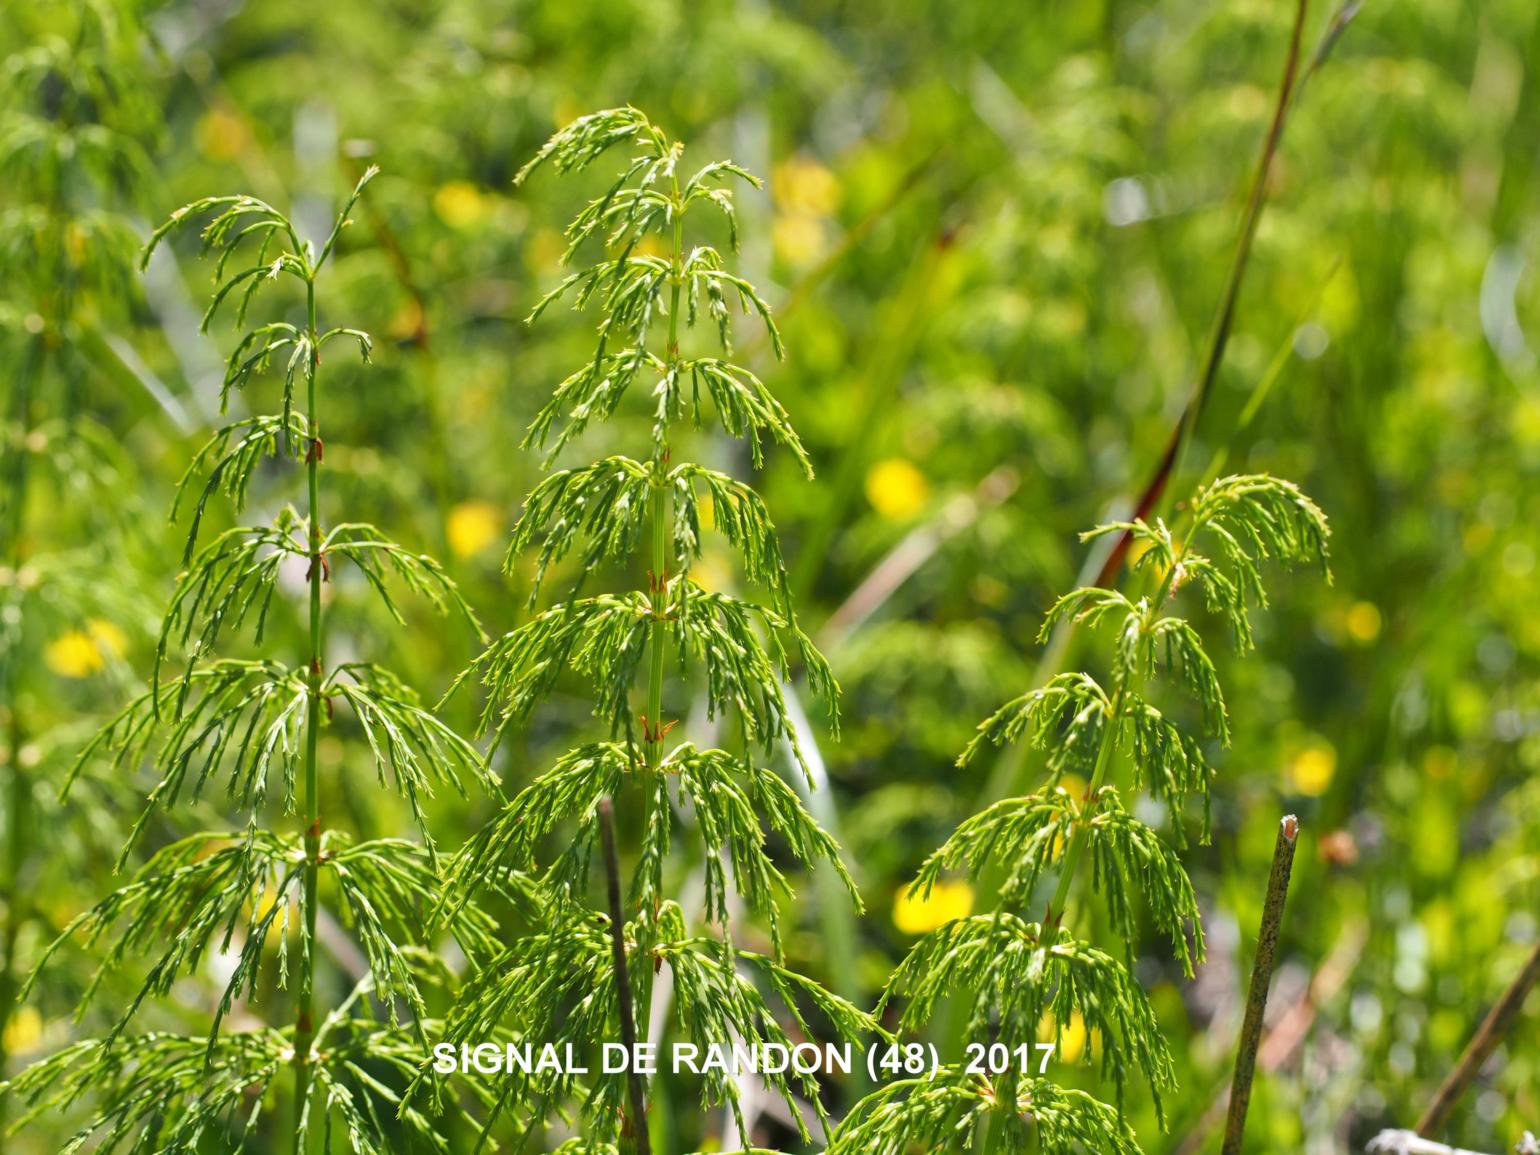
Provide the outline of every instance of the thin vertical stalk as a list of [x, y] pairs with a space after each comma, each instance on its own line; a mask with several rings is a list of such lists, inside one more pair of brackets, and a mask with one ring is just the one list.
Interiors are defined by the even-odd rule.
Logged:
[[1515, 1022], [1529, 993], [1540, 981], [1540, 944], [1537, 944], [1518, 974], [1491, 1009], [1455, 1066], [1446, 1078], [1414, 1129], [1422, 1137], [1435, 1134], [1443, 1128], [1457, 1103]]
[[1066, 911], [1070, 889], [1083, 853], [1086, 833], [1096, 801], [1109, 773], [1115, 741], [1116, 728], [1119, 722], [1125, 688], [1120, 684], [1115, 691], [1110, 703], [1092, 776], [1084, 795], [1080, 820], [1076, 824], [1067, 847], [1055, 893], [1046, 910], [1042, 922], [1043, 928], [1057, 927]]
[[[1102, 733], [1092, 776], [1084, 794], [1081, 817], [1075, 826], [1066, 849], [1055, 892], [1042, 917], [1041, 925], [1044, 936], [1060, 925], [1067, 908], [1071, 888], [1083, 851], [1092, 808], [1110, 770], [1115, 742], [1115, 732], [1125, 690], [1119, 684], [1112, 697]], [[1002, 1075], [997, 1086], [999, 1101], [986, 1126], [983, 1150], [992, 1152], [1002, 1145], [1009, 1151], [1024, 1141], [1022, 1122], [1015, 1107], [1017, 1095], [1017, 1072], [1013, 1066]], [[1001, 1104], [1008, 1104], [1010, 1109], [1000, 1110]]]
[[[1100, 792], [1110, 772], [1117, 731], [1127, 688], [1126, 681], [1119, 679], [1110, 700], [1092, 777], [1085, 792], [1081, 813], [1067, 847], [1055, 894], [1045, 913], [1042, 924], [1045, 928], [1058, 925], [1065, 913], [1070, 889], [1083, 853], [1086, 833], [1093, 818]], [[1182, 567], [1190, 542], [1190, 536], [1179, 549], [1146, 611], [1149, 616], [1157, 614], [1174, 590], [1175, 577]]]
[[663, 737], [662, 701], [667, 629], [667, 532], [668, 506], [666, 486], [663, 477], [667, 450], [663, 448], [654, 464], [654, 481], [650, 501], [650, 513], [652, 544], [652, 565], [649, 581], [652, 603], [652, 622], [650, 632], [650, 660], [647, 709], [644, 721], [648, 770], [656, 771], [661, 761]]
[[1280, 821], [1264, 903], [1258, 945], [1247, 997], [1231, 1090], [1226, 1128], [1221, 1151], [1223, 1155], [1240, 1155], [1257, 1057], [1264, 1026], [1264, 1016], [1299, 832], [1298, 818], [1288, 814]]
[[[667, 555], [669, 505], [666, 478], [669, 447], [665, 436], [658, 439], [653, 462], [653, 489], [650, 501], [652, 548], [652, 567], [650, 580], [653, 602], [646, 739], [648, 769], [656, 770], [661, 761], [663, 740], [662, 699], [667, 627], [666, 603], [668, 582]], [[667, 349], [669, 372], [677, 375], [680, 365], [678, 320], [681, 304], [683, 269], [683, 214], [677, 175], [673, 179], [673, 231], [671, 259], [673, 268]]]
[[[1258, 226], [1267, 201], [1267, 186], [1289, 115], [1305, 79], [1321, 66], [1357, 8], [1343, 4], [1303, 78], [1300, 74], [1300, 48], [1308, 11], [1308, 0], [1298, 0], [1290, 45], [1273, 113], [1252, 180], [1220, 302], [1206, 346], [1202, 368], [1151, 475], [1125, 520], [1148, 519], [1160, 508], [1173, 475], [1179, 470], [1184, 454], [1222, 364]], [[1085, 569], [1095, 568], [1088, 584], [1111, 589], [1127, 559], [1132, 537], [1126, 532], [1113, 539], [1102, 558], [1094, 548], [1087, 556]], [[989, 779], [979, 806], [983, 807], [1014, 792], [1026, 758], [1024, 750], [1003, 754]], [[1061, 669], [1076, 627], [1071, 620], [1056, 624], [1039, 659], [1033, 681], [1039, 684]]]
[[[1067, 909], [1071, 890], [1084, 850], [1086, 840], [1100, 794], [1111, 771], [1117, 731], [1126, 694], [1126, 682], [1120, 680], [1113, 691], [1100, 738], [1092, 774], [1082, 799], [1082, 808], [1066, 847], [1054, 894], [1045, 909], [1040, 925], [1044, 937], [1060, 926]], [[1009, 1151], [1024, 1141], [1024, 1127], [1015, 1106], [1017, 1074], [1013, 1066], [1001, 1078], [997, 1086], [999, 1102], [1011, 1105], [1009, 1110], [999, 1111], [999, 1104], [986, 1125], [984, 1151], [993, 1151], [1003, 1143]], [[1176, 573], [1187, 550], [1184, 545], [1163, 580], [1150, 605], [1149, 613], [1158, 611], [1172, 591]]]
[[[668, 625], [668, 552], [670, 505], [666, 476], [670, 452], [665, 430], [657, 437], [653, 455], [649, 514], [651, 545], [649, 592], [651, 606], [650, 649], [646, 708], [643, 718], [645, 761], [649, 775], [643, 793], [643, 831], [650, 828], [655, 795], [651, 778], [662, 763], [664, 738], [668, 728], [663, 719], [663, 693]], [[683, 208], [676, 174], [672, 177], [673, 223], [671, 258], [673, 272], [666, 354], [671, 375], [679, 372], [680, 356], [678, 320], [682, 294]], [[627, 1077], [641, 1136], [638, 1146], [622, 1136], [622, 1151], [629, 1155], [649, 1155], [645, 1127], [646, 1093], [642, 1078], [634, 1073]], [[624, 923], [618, 896], [618, 865], [609, 858], [615, 935], [619, 936]], [[636, 1038], [635, 1011], [628, 985], [623, 992], [622, 1017], [631, 1020], [629, 1046]], [[624, 968], [623, 948], [617, 937], [617, 966]], [[613, 831], [606, 825], [605, 838], [613, 840]], [[644, 1015], [650, 1012], [650, 1004], [644, 1004]], [[612, 805], [607, 798], [603, 807]]]
[[636, 1071], [634, 1062], [638, 1038], [634, 1003], [629, 977], [624, 938], [624, 915], [616, 841], [613, 826], [613, 803], [606, 796], [598, 803], [598, 815], [601, 832], [608, 893], [613, 967], [617, 994], [622, 1042], [626, 1049], [628, 1067], [627, 1082], [631, 1114], [629, 1136], [622, 1134], [622, 1150], [630, 1149], [637, 1155], [651, 1155], [650, 1138], [647, 1125], [645, 1088], [641, 1075]]
[[[1172, 476], [1180, 471], [1188, 444], [1211, 394], [1221, 366], [1233, 326], [1235, 312], [1266, 198], [1268, 183], [1287, 121], [1299, 73], [1303, 33], [1308, 14], [1309, 0], [1298, 0], [1285, 67], [1271, 120], [1254, 173], [1219, 308], [1212, 327], [1200, 375], [1175, 427], [1154, 473], [1136, 505], [1133, 518], [1148, 518], [1161, 506]], [[1130, 533], [1120, 535], [1094, 584], [1107, 588], [1121, 569], [1132, 541]]]
[[324, 574], [320, 529], [319, 472], [323, 450], [318, 426], [316, 381], [319, 357], [313, 268], [307, 282], [307, 332], [310, 350], [307, 378], [307, 431], [310, 439], [306, 455], [309, 533], [309, 652], [305, 764], [305, 868], [303, 884], [303, 947], [294, 1040], [295, 1123], [292, 1148], [295, 1155], [301, 1155], [311, 1080], [311, 1050], [314, 1037], [314, 964], [317, 918], [321, 831], [317, 763], [317, 752], [321, 722], [322, 646], [321, 587]]

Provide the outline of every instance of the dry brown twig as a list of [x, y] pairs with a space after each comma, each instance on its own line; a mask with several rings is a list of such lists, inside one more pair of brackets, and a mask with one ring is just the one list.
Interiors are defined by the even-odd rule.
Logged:
[[1540, 980], [1540, 943], [1537, 943], [1523, 967], [1489, 1012], [1454, 1068], [1449, 1073], [1415, 1128], [1415, 1134], [1426, 1136], [1441, 1130], [1458, 1102], [1517, 1019], [1527, 997]]
[[1299, 832], [1297, 816], [1287, 815], [1280, 821], [1264, 903], [1258, 944], [1242, 1027], [1232, 1083], [1222, 1155], [1239, 1155], [1243, 1143], [1245, 1124], [1258, 1052], [1261, 1043], [1266, 1007]]

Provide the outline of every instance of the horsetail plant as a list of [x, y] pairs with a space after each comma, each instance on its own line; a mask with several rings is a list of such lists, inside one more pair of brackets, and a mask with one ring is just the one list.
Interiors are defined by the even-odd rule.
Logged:
[[[1223, 477], [1197, 492], [1180, 538], [1161, 519], [1102, 525], [1084, 537], [1129, 534], [1140, 551], [1134, 572], [1151, 575], [1153, 592], [1137, 598], [1093, 585], [1066, 594], [1048, 612], [1040, 641], [1062, 620], [1110, 628], [1107, 683], [1086, 672], [1064, 673], [1006, 705], [985, 721], [958, 761], [965, 766], [986, 746], [1026, 741], [1045, 754], [1046, 781], [1033, 794], [996, 803], [968, 820], [924, 863], [913, 889], [926, 895], [946, 871], [1002, 875], [996, 910], [951, 921], [922, 939], [892, 975], [882, 1001], [901, 999], [900, 1030], [918, 1030], [943, 999], [962, 991], [973, 999], [968, 1035], [1005, 1044], [964, 1063], [884, 1086], [857, 1105], [830, 1146], [830, 1155], [897, 1155], [915, 1149], [1134, 1155], [1141, 1149], [1120, 1111], [1124, 1085], [1134, 1075], [1148, 1083], [1160, 1115], [1160, 1094], [1174, 1089], [1173, 1059], [1147, 998], [1126, 962], [1079, 937], [1065, 924], [1077, 871], [1087, 860], [1113, 932], [1128, 945], [1136, 941], [1142, 911], [1170, 943], [1187, 977], [1204, 953], [1198, 903], [1181, 861], [1184, 803], [1194, 794], [1203, 800], [1202, 838], [1208, 839], [1211, 769], [1202, 739], [1228, 743], [1230, 722], [1219, 679], [1197, 627], [1167, 609], [1175, 594], [1193, 584], [1241, 651], [1252, 645], [1249, 609], [1266, 603], [1261, 566], [1265, 560], [1326, 564], [1327, 521], [1297, 486], [1267, 475]], [[1102, 1076], [1112, 1083], [1116, 1105], [1052, 1082], [1034, 1044], [1045, 1031], [1057, 1042], [1076, 1018], [1099, 1043]], [[1174, 847], [1124, 804], [1118, 785], [1125, 762], [1129, 787], [1146, 790], [1167, 812]], [[1158, 675], [1174, 681], [1196, 701], [1197, 726], [1184, 726], [1152, 701], [1150, 684]], [[1055, 874], [1050, 897], [1035, 920], [1028, 909]]]
[[[421, 947], [420, 929], [439, 889], [436, 861], [421, 802], [436, 786], [477, 780], [494, 791], [477, 750], [435, 718], [396, 675], [368, 661], [333, 659], [326, 645], [325, 587], [339, 563], [351, 562], [400, 621], [385, 582], [391, 576], [476, 627], [474, 617], [437, 561], [399, 545], [373, 525], [323, 519], [322, 353], [351, 343], [367, 362], [372, 343], [361, 329], [320, 326], [318, 292], [372, 168], [348, 196], [320, 247], [302, 240], [287, 215], [247, 195], [209, 197], [178, 210], [149, 239], [144, 262], [173, 229], [203, 217], [203, 251], [218, 258], [205, 328], [231, 300], [241, 335], [228, 361], [223, 390], [252, 393], [271, 365], [278, 366], [278, 412], [243, 418], [216, 432], [183, 482], [184, 495], [196, 494], [183, 571], [164, 621], [152, 687], [120, 713], [81, 755], [81, 763], [104, 753], [126, 773], [150, 759], [159, 773], [144, 815], [201, 797], [220, 778], [228, 804], [243, 816], [229, 828], [195, 833], [156, 850], [126, 885], [72, 922], [49, 953], [76, 937], [104, 948], [96, 983], [143, 957], [150, 963], [141, 987], [105, 1037], [76, 1044], [22, 1073], [14, 1085], [34, 1116], [88, 1097], [95, 1107], [67, 1150], [187, 1152], [238, 1147], [263, 1134], [271, 1150], [330, 1151], [334, 1128], [356, 1154], [439, 1148], [438, 1124], [417, 1108], [398, 1110], [428, 1029], [426, 987], [436, 968]], [[318, 743], [329, 724], [361, 736], [380, 780], [407, 799], [422, 841], [356, 838], [327, 826]], [[223, 952], [226, 980], [206, 1037], [127, 1033], [142, 1004], [209, 963]], [[303, 509], [283, 506], [270, 526], [237, 526], [199, 545], [203, 508], [217, 493], [241, 508], [257, 469], [269, 457], [300, 464], [305, 481]], [[365, 963], [350, 996], [325, 1007], [318, 935], [327, 890]], [[271, 616], [292, 605], [304, 644], [298, 661], [212, 656], [245, 625], [260, 648]], [[248, 310], [286, 283], [298, 315], [244, 327]], [[466, 905], [452, 930], [483, 950], [488, 926]], [[238, 999], [262, 1025], [225, 1030]], [[303, 600], [283, 593], [284, 573], [303, 574]], [[300, 829], [279, 829], [271, 794]], [[275, 952], [277, 997], [262, 979]], [[286, 1123], [275, 1112], [285, 1093], [293, 1113]], [[184, 647], [186, 664], [168, 671], [173, 652]], [[291, 917], [297, 922], [297, 958], [291, 956]]]
[[[756, 491], [725, 473], [673, 457], [681, 423], [700, 425], [711, 411], [728, 434], [746, 440], [756, 467], [767, 439], [787, 449], [810, 477], [810, 461], [781, 404], [759, 378], [731, 358], [735, 311], [759, 320], [779, 357], [781, 337], [760, 292], [730, 270], [718, 248], [686, 241], [686, 217], [697, 207], [717, 210], [735, 246], [734, 182], [759, 183], [732, 161], [717, 161], [683, 177], [682, 148], [633, 107], [586, 115], [557, 133], [521, 172], [518, 181], [546, 163], [563, 173], [584, 169], [616, 145], [635, 150], [608, 189], [579, 213], [567, 230], [569, 261], [591, 243], [605, 247], [599, 259], [568, 277], [534, 308], [535, 318], [561, 298], [599, 306], [598, 342], [591, 359], [563, 382], [535, 418], [525, 443], [558, 452], [593, 422], [610, 418], [639, 379], [651, 386], [652, 440], [644, 457], [615, 456], [551, 474], [531, 493], [513, 533], [506, 568], [539, 543], [532, 607], [549, 567], [576, 551], [587, 569], [642, 553], [648, 566], [646, 589], [577, 598], [555, 606], [494, 642], [461, 678], [480, 678], [489, 693], [483, 728], [517, 726], [568, 670], [589, 679], [608, 736], [562, 756], [463, 848], [450, 867], [449, 910], [510, 871], [530, 869], [548, 836], [569, 825], [564, 846], [543, 868], [552, 906], [545, 925], [482, 963], [449, 1016], [448, 1042], [488, 1040], [507, 1028], [528, 1042], [596, 1048], [601, 1041], [658, 1037], [666, 1026], [649, 1021], [655, 974], [668, 967], [678, 1033], [694, 1045], [786, 1043], [809, 1008], [844, 1038], [874, 1029], [871, 1017], [785, 966], [777, 903], [791, 888], [765, 845], [770, 833], [803, 865], [826, 859], [860, 903], [836, 846], [783, 779], [760, 762], [782, 740], [803, 760], [782, 687], [797, 660], [836, 724], [837, 682], [797, 623], [776, 531]], [[556, 1112], [578, 1105], [583, 1135], [561, 1151], [651, 1151], [639, 1077], [507, 1074], [498, 1113], [511, 1108], [526, 1140]], [[708, 717], [737, 724], [736, 750], [670, 743], [669, 703], [687, 687], [668, 677], [671, 654], [681, 677], [699, 671]], [[666, 893], [664, 875], [677, 824], [687, 823], [702, 852], [706, 931], [691, 932], [687, 911]], [[703, 587], [690, 575], [709, 525], [738, 552], [746, 579], [766, 591], [763, 605]], [[737, 897], [769, 926], [769, 953], [738, 948], [728, 923]], [[822, 1115], [816, 1081], [790, 1073], [766, 1076], [809, 1138], [794, 1101], [800, 1094]], [[738, 1084], [721, 1070], [702, 1074], [703, 1103], [725, 1104], [742, 1134]], [[609, 816], [641, 835], [623, 900]], [[585, 903], [595, 846], [607, 848], [610, 913]], [[685, 348], [698, 323], [713, 332], [714, 353]]]

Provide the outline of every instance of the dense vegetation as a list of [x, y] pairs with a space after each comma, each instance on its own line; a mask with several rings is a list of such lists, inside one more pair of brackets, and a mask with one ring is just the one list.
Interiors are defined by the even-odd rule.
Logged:
[[[1540, 938], [1536, 448], [1540, 435], [1535, 248], [1540, 21], [1532, 4], [1049, 4], [677, 4], [668, 0], [299, 4], [41, 0], [0, 10], [0, 1033], [4, 1151], [260, 1151], [651, 1150], [905, 1151], [976, 1137], [973, 1150], [1217, 1151], [1280, 816], [1301, 824], [1244, 1149], [1359, 1150], [1383, 1128], [1412, 1128], [1493, 1155], [1540, 1126], [1537, 1007], [1520, 999], [1471, 1085], [1437, 1092]], [[850, 1039], [896, 1057], [892, 1068], [812, 1079], [435, 1076], [423, 1066], [439, 1039], [603, 1042], [631, 1032], [662, 1041]], [[904, 1069], [911, 1041], [958, 1063], [968, 1040], [1030, 1042], [1032, 1067], [980, 1082]]]

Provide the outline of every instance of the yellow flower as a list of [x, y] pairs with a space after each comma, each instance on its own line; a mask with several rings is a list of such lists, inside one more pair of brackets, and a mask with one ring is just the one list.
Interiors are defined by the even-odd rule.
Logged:
[[11, 1054], [24, 1053], [38, 1044], [42, 1037], [42, 1020], [37, 1010], [29, 1006], [21, 1006], [14, 1011], [5, 1029], [4, 1040], [7, 1052]]
[[908, 889], [901, 890], [895, 898], [892, 915], [894, 924], [901, 932], [910, 935], [924, 934], [956, 919], [967, 917], [973, 909], [974, 890], [968, 882], [961, 880], [940, 880], [933, 886], [928, 897], [922, 892], [911, 893]]
[[446, 534], [450, 548], [455, 555], [462, 558], [470, 557], [482, 551], [498, 536], [502, 525], [502, 518], [497, 506], [490, 502], [482, 501], [468, 501], [455, 506], [450, 512], [447, 522]]
[[1374, 604], [1367, 601], [1358, 601], [1349, 608], [1345, 616], [1344, 623], [1348, 634], [1356, 642], [1362, 645], [1372, 644], [1378, 637], [1382, 627], [1382, 616], [1379, 610]]
[[1318, 737], [1307, 744], [1296, 753], [1287, 768], [1287, 775], [1294, 791], [1305, 796], [1315, 797], [1324, 794], [1331, 782], [1337, 765], [1337, 755], [1334, 747], [1326, 739]]
[[88, 623], [88, 630], [92, 638], [104, 656], [115, 658], [121, 658], [127, 649], [127, 638], [121, 629], [111, 622], [99, 619], [94, 619]]
[[110, 622], [93, 620], [82, 630], [70, 630], [45, 646], [44, 660], [49, 669], [60, 676], [72, 678], [84, 678], [103, 669], [108, 658], [120, 658], [126, 646], [126, 638], [122, 631]]
[[891, 458], [879, 462], [872, 466], [865, 479], [865, 490], [869, 501], [879, 514], [891, 520], [908, 520], [924, 507], [929, 498], [929, 485], [923, 474], [909, 461], [901, 458]]
[[1072, 1064], [1078, 1061], [1084, 1055], [1088, 1040], [1087, 1027], [1079, 1010], [1072, 1012], [1071, 1020], [1060, 1031], [1053, 1015], [1045, 1015], [1039, 1026], [1037, 1038], [1040, 1043], [1057, 1042], [1058, 1046], [1053, 1056], [1054, 1061]]
[[491, 199], [473, 182], [457, 180], [448, 182], [439, 187], [435, 193], [433, 202], [436, 213], [445, 224], [455, 228], [466, 228], [474, 225], [484, 219], [491, 209]]

